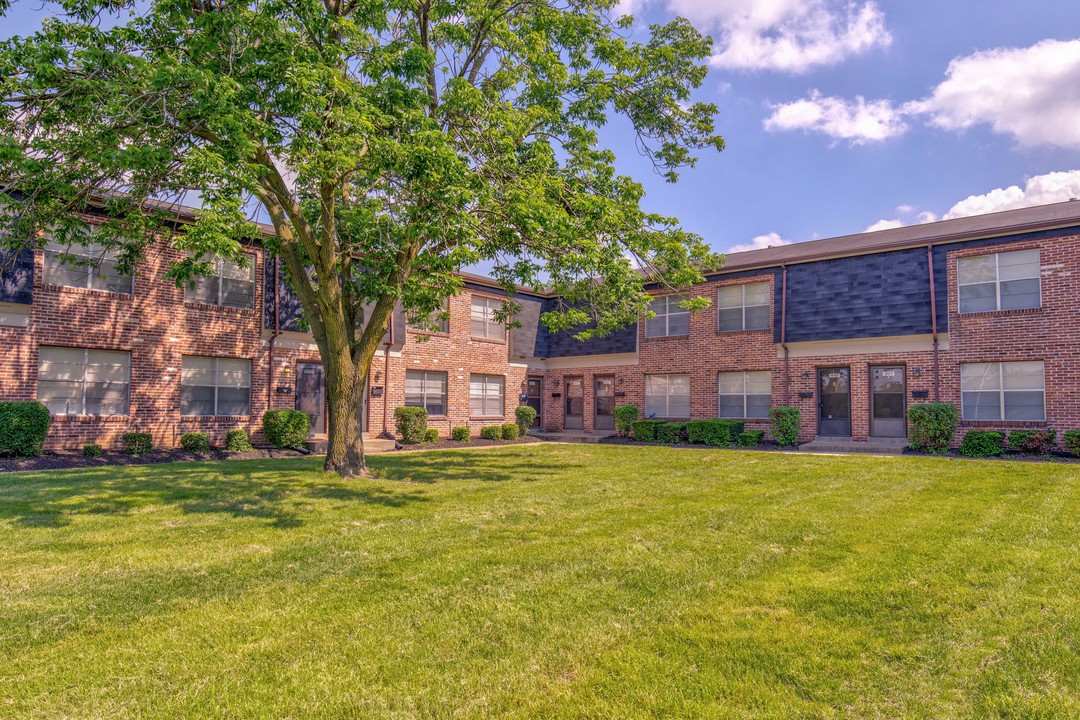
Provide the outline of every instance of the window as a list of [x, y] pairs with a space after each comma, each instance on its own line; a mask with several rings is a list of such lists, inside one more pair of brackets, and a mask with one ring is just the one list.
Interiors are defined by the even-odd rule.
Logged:
[[504, 377], [495, 375], [484, 375], [472, 374], [470, 378], [470, 412], [473, 417], [502, 417], [504, 413]]
[[133, 275], [123, 274], [116, 269], [116, 252], [104, 248], [97, 243], [64, 245], [54, 241], [48, 241], [45, 246], [44, 255], [43, 282], [48, 284], [107, 291], [115, 293], [133, 294]]
[[1045, 420], [1044, 363], [1040, 361], [961, 364], [962, 417], [966, 420], [1041, 421]]
[[502, 303], [498, 300], [474, 295], [471, 299], [471, 335], [476, 338], [493, 339], [505, 339], [505, 329], [502, 323], [497, 320], [495, 313]]
[[963, 258], [957, 260], [957, 278], [960, 313], [969, 313], [1041, 307], [1040, 250], [1034, 249]]
[[719, 373], [719, 417], [724, 418], [749, 419], [768, 419], [771, 406], [771, 371], [756, 371], [754, 372]]
[[209, 275], [196, 277], [185, 290], [185, 300], [219, 306], [253, 309], [255, 300], [255, 264], [253, 255], [248, 254], [247, 262], [243, 266], [231, 260], [217, 257], [213, 263], [213, 272]]
[[408, 324], [408, 328], [415, 331], [423, 333], [440, 333], [445, 334], [449, 332], [449, 299], [444, 299], [441, 310], [434, 312], [426, 318], [414, 318], [409, 320]]
[[181, 393], [181, 416], [246, 416], [250, 414], [251, 395], [250, 391], [251, 369], [251, 360], [242, 359], [184, 356], [182, 360]]
[[430, 415], [446, 415], [447, 377], [446, 372], [433, 372], [409, 370], [406, 372], [405, 395], [405, 405], [425, 408]]
[[680, 303], [686, 301], [686, 296], [670, 295], [656, 298], [650, 303], [650, 309], [656, 316], [646, 320], [645, 329], [645, 338], [653, 338], [671, 336], [681, 336], [689, 334], [689, 320], [690, 314], [687, 309], [680, 307]]
[[759, 329], [768, 329], [770, 325], [770, 282], [759, 282], [750, 284], [734, 285], [721, 287], [718, 292], [718, 331], [724, 332]]
[[52, 415], [84, 415], [99, 416], [128, 415], [130, 379], [130, 353], [125, 351], [112, 351], [43, 346], [39, 348], [38, 400], [47, 406]]
[[690, 376], [685, 374], [671, 375], [647, 375], [645, 379], [645, 414], [647, 418], [690, 418]]

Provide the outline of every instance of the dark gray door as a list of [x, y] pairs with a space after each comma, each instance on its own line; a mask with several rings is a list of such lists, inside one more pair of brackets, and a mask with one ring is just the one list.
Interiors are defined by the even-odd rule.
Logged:
[[568, 430], [583, 430], [583, 413], [584, 407], [583, 378], [568, 378], [565, 382], [565, 420], [564, 427]]
[[850, 368], [843, 368], [819, 368], [818, 376], [819, 437], [851, 437], [850, 390]]
[[600, 431], [611, 431], [615, 429], [613, 410], [614, 412], [614, 377], [608, 376], [595, 377], [594, 410], [594, 429]]
[[313, 436], [326, 434], [325, 417], [325, 385], [322, 364], [314, 363], [298, 363], [296, 379], [296, 409], [308, 413], [311, 423], [309, 434]]
[[907, 437], [907, 426], [905, 410], [906, 394], [905, 368], [901, 366], [882, 366], [871, 368], [871, 412], [870, 435], [877, 437], [902, 438]]
[[542, 388], [543, 382], [541, 377], [529, 377], [527, 380], [527, 404], [536, 411], [536, 415], [532, 423], [532, 427], [539, 428], [542, 426]]

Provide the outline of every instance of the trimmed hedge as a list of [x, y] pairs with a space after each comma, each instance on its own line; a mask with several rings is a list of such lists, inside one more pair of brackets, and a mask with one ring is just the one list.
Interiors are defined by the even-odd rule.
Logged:
[[480, 436], [482, 439], [495, 440], [500, 440], [502, 437], [502, 425], [488, 425], [480, 429]]
[[501, 439], [506, 440], [518, 440], [520, 429], [516, 423], [506, 423], [502, 425], [501, 432]]
[[151, 433], [133, 432], [122, 434], [122, 448], [124, 453], [130, 455], [135, 456], [149, 453], [153, 451], [153, 442]]
[[415, 444], [423, 442], [427, 428], [428, 414], [426, 408], [410, 406], [401, 406], [394, 409], [395, 427], [402, 443], [407, 444]]
[[960, 449], [960, 454], [971, 457], [989, 457], [1002, 455], [1005, 451], [1004, 445], [1005, 437], [1002, 432], [981, 430], [969, 430], [963, 439]]
[[686, 425], [689, 442], [717, 446], [730, 446], [735, 444], [739, 436], [745, 429], [744, 421], [725, 419], [707, 419], [688, 422]]
[[614, 412], [615, 426], [618, 435], [624, 437], [629, 436], [633, 428], [633, 423], [639, 419], [640, 412], [638, 406], [631, 404], [623, 404], [615, 407]]
[[657, 430], [660, 426], [665, 424], [664, 420], [638, 420], [632, 423], [633, 438], [638, 441], [652, 443], [657, 441]]
[[1063, 435], [1063, 440], [1066, 450], [1075, 457], [1080, 457], [1080, 430], [1068, 430]]
[[245, 430], [241, 429], [229, 430], [226, 436], [226, 450], [233, 452], [243, 452], [253, 450], [253, 447]]
[[424, 433], [424, 442], [429, 443], [433, 443], [438, 442], [439, 438], [439, 431], [435, 428], [427, 428]]
[[798, 407], [773, 407], [769, 414], [771, 426], [770, 430], [773, 437], [781, 446], [797, 446], [801, 421], [801, 413]]
[[737, 442], [739, 446], [746, 447], [752, 447], [760, 445], [764, 442], [765, 434], [764, 430], [745, 430], [739, 434]]
[[297, 410], [284, 410], [270, 410], [264, 413], [262, 421], [264, 434], [269, 442], [277, 448], [290, 449], [303, 445], [307, 439], [310, 427], [310, 417], [304, 412]]
[[180, 444], [183, 449], [192, 452], [207, 452], [210, 448], [209, 437], [207, 433], [203, 432], [189, 432], [181, 435]]
[[908, 408], [910, 448], [932, 453], [942, 453], [947, 452], [954, 440], [959, 417], [958, 409], [954, 404], [935, 402], [914, 404]]
[[519, 434], [523, 436], [528, 434], [530, 428], [537, 415], [535, 408], [527, 405], [522, 405], [515, 408], [515, 415], [517, 422], [517, 426], [519, 430]]
[[1057, 434], [1056, 430], [1030, 430], [1019, 429], [1008, 432], [1008, 444], [1010, 450], [1026, 454], [1047, 455], [1056, 447], [1056, 440]]
[[470, 435], [470, 431], [468, 427], [459, 426], [451, 429], [450, 437], [454, 441], [465, 443], [469, 443], [471, 439]]
[[95, 443], [89, 443], [83, 446], [82, 454], [87, 457], [98, 457], [102, 454], [102, 450], [101, 446]]
[[0, 455], [32, 456], [41, 454], [51, 420], [49, 412], [44, 404], [34, 401], [15, 401], [13, 402], [0, 402]]
[[656, 437], [658, 442], [666, 444], [676, 444], [687, 440], [687, 423], [679, 422], [664, 422], [656, 430]]

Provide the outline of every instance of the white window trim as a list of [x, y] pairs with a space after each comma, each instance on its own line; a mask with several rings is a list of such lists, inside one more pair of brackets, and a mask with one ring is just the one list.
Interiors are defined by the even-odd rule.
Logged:
[[[253, 367], [252, 361], [247, 358], [221, 358], [214, 356], [185, 355], [181, 360], [181, 391], [184, 387], [183, 376], [183, 358], [187, 357], [213, 360], [212, 372], [214, 380], [214, 413], [210, 415], [184, 415], [181, 409], [181, 417], [217, 418], [222, 417], [250, 417], [252, 409], [252, 394], [251, 390]], [[248, 361], [248, 413], [239, 415], [223, 415], [218, 413], [219, 395], [220, 385], [218, 381], [218, 364], [221, 359]], [[203, 385], [193, 387], [208, 387]]]
[[422, 407], [426, 410], [428, 406], [428, 398], [435, 395], [434, 392], [429, 392], [427, 388], [427, 375], [442, 375], [442, 393], [438, 395], [441, 404], [443, 408], [443, 413], [436, 415], [441, 417], [449, 414], [447, 405], [448, 399], [448, 373], [444, 371], [411, 369], [407, 369], [406, 374], [406, 389], [408, 385], [408, 377], [409, 373], [420, 373], [424, 375], [421, 384], [421, 395], [423, 399], [421, 405], [407, 405], [408, 394], [406, 391], [406, 406], [415, 407]]
[[[505, 408], [506, 402], [506, 381], [505, 376], [485, 373], [473, 373], [469, 375], [470, 391], [469, 399], [470, 407], [470, 416], [476, 418], [500, 418], [505, 417], [506, 412]], [[498, 408], [498, 414], [493, 414], [486, 412], [490, 409], [487, 407], [488, 399], [486, 390], [489, 384], [498, 385], [500, 388], [500, 395], [501, 407]], [[472, 391], [473, 384], [475, 378], [483, 378], [484, 387], [484, 391], [480, 397], [484, 409], [478, 414], [474, 413], [472, 409], [473, 396]]]
[[[206, 301], [191, 297], [190, 294], [194, 292], [194, 286], [185, 286], [185, 301], [200, 304], [207, 304], [217, 307], [227, 307], [239, 309], [254, 309], [256, 305], [257, 294], [258, 290], [255, 253], [245, 252], [243, 254], [248, 256], [248, 262], [242, 266], [234, 261], [219, 257], [214, 257], [214, 273], [202, 277], [208, 278], [212, 277], [218, 279], [217, 290], [217, 297], [215, 301]], [[231, 262], [240, 269], [251, 271], [250, 280], [252, 288], [251, 305], [227, 305], [222, 300], [222, 282], [225, 262]]]
[[[665, 295], [655, 297], [650, 304], [650, 309], [655, 315], [654, 319], [664, 318], [664, 332], [660, 335], [650, 335], [648, 330], [649, 326], [647, 320], [645, 326], [645, 339], [653, 339], [663, 337], [681, 337], [689, 335], [689, 322], [686, 333], [673, 334], [670, 330], [671, 316], [677, 316], [686, 315], [689, 321], [690, 311], [678, 305], [682, 302], [687, 301], [689, 297], [682, 295]], [[652, 305], [660, 301], [664, 300], [664, 309], [662, 313], [653, 309]]]
[[[750, 373], [769, 373], [770, 391], [769, 390], [770, 406], [772, 401], [772, 372], [769, 370], [761, 370], [759, 371], [738, 371], [718, 372], [717, 376], [718, 392], [718, 410], [717, 415], [722, 419], [761, 420], [768, 419], [768, 415], [761, 418], [751, 418], [748, 414], [748, 403], [747, 399], [749, 395], [764, 395], [764, 393], [747, 393], [748, 377]], [[740, 417], [725, 418], [719, 414], [720, 400], [725, 397], [733, 398], [737, 396], [742, 398], [743, 411]], [[724, 375], [742, 375], [742, 393], [726, 393], [720, 392], [720, 378]]]
[[[652, 373], [646, 375], [645, 388], [645, 412], [648, 413], [648, 401], [649, 397], [664, 397], [664, 402], [666, 414], [662, 415], [649, 416], [645, 419], [653, 419], [654, 417], [658, 419], [669, 418], [679, 420], [691, 418], [691, 414], [689, 406], [692, 396], [692, 392], [690, 386], [690, 377], [689, 373]], [[683, 416], [674, 416], [670, 414], [670, 398], [674, 395], [670, 391], [671, 386], [670, 377], [686, 377], [688, 380], [687, 387], [688, 391], [686, 396], [687, 400], [688, 410], [687, 415]], [[665, 385], [667, 391], [662, 395], [655, 394], [651, 395], [648, 392], [650, 378], [662, 378], [668, 379]]]
[[[59, 244], [47, 236], [46, 246], [42, 249], [43, 257], [43, 263], [42, 272], [44, 276], [51, 259], [55, 258], [64, 269], [85, 269], [84, 284], [80, 285], [72, 285], [60, 284], [61, 287], [90, 290], [97, 292], [106, 292], [116, 295], [134, 295], [135, 283], [135, 272], [127, 276], [130, 281], [130, 289], [125, 292], [98, 289], [92, 287], [93, 279], [99, 279], [100, 263], [104, 260], [115, 261], [117, 253], [113, 250], [104, 249], [100, 256], [92, 252], [86, 246], [93, 243], [93, 232], [91, 228], [87, 245], [73, 243], [69, 244], [65, 250], [57, 250], [49, 248], [48, 244]], [[86, 264], [70, 265], [61, 258], [66, 256], [86, 261], [93, 261]]]
[[[999, 418], [986, 420], [967, 417], [967, 408], [964, 402], [964, 393], [969, 392], [991, 392], [984, 390], [980, 391], [964, 389], [961, 372], [961, 419], [968, 422], [1032, 422], [1041, 423], [1046, 422], [1045, 361], [1038, 360], [1030, 361], [998, 361], [987, 363], [961, 363], [961, 371], [965, 364], [993, 364], [997, 366], [998, 374]], [[1024, 420], [1020, 421], [1006, 420], [1005, 403], [1005, 392], [1040, 392], [1043, 397], [1043, 411], [1042, 418], [1037, 420]], [[1016, 363], [1017, 362], [1039, 362], [1043, 365], [1042, 382], [1042, 387], [1036, 388], [1015, 388], [1005, 389], [1004, 372], [1004, 365]]]
[[960, 295], [960, 288], [969, 286], [987, 284], [976, 282], [960, 283], [960, 264], [964, 261], [988, 256], [986, 254], [963, 257], [957, 259], [957, 306], [959, 314], [977, 314], [983, 312], [1002, 312], [1001, 301], [1000, 256], [1018, 252], [1025, 252], [1034, 249], [1038, 254], [1039, 259], [1036, 269], [1036, 275], [1031, 278], [1017, 278], [1026, 280], [1035, 279], [1039, 284], [1039, 304], [1031, 308], [1020, 308], [1024, 309], [1037, 309], [1042, 307], [1041, 268], [1041, 248], [1027, 248], [1023, 250], [1015, 250], [999, 252], [990, 254], [994, 257], [995, 278], [993, 282], [995, 287], [995, 308], [990, 310], [965, 311], [962, 307], [962, 301]]
[[[741, 301], [739, 306], [731, 305], [721, 305], [720, 300], [720, 295], [723, 289], [729, 288], [733, 286], [724, 286], [717, 289], [717, 308], [728, 310], [738, 307], [741, 309], [741, 328], [729, 330], [720, 328], [719, 323], [720, 323], [719, 312], [717, 315], [717, 330], [719, 333], [747, 331], [747, 326], [746, 313], [747, 307], [771, 307], [771, 301], [762, 304], [758, 304], [751, 306], [747, 306], [746, 301], [746, 287], [756, 285], [766, 285], [770, 286], [770, 296], [771, 294], [771, 284], [767, 281], [754, 281], [756, 282], [742, 283], [734, 286], [740, 288], [741, 292]], [[772, 321], [770, 316], [770, 322], [763, 328], [753, 328], [750, 330], [769, 330]]]
[[[506, 329], [504, 324], [495, 319], [493, 304], [500, 305], [503, 301], [487, 296], [473, 294], [470, 299], [470, 334], [472, 338], [487, 340], [506, 340]], [[484, 324], [484, 335], [477, 335], [473, 330], [472, 323], [475, 317], [478, 300], [484, 309], [482, 320]]]
[[[43, 347], [50, 348], [54, 347], [69, 350], [83, 350], [82, 375], [78, 381], [81, 385], [80, 406], [80, 412], [72, 413], [54, 413], [53, 416], [68, 417], [127, 417], [130, 413], [131, 378], [130, 351], [119, 351], [85, 348], [74, 348], [62, 346], [39, 346], [39, 361], [38, 380], [40, 384], [40, 352]], [[125, 406], [125, 412], [117, 414], [103, 415], [97, 414], [91, 415], [86, 413], [87, 375], [89, 367], [89, 355], [91, 351], [110, 352], [123, 352], [128, 356]], [[40, 398], [40, 391], [35, 393], [36, 398]]]

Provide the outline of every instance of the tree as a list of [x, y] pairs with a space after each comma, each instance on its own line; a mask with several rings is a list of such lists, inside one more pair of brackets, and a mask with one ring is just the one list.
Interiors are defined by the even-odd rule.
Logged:
[[[267, 246], [281, 258], [324, 361], [329, 407], [327, 470], [354, 476], [365, 472], [358, 408], [370, 364], [396, 304], [421, 323], [462, 285], [455, 272], [466, 265], [489, 260], [499, 283], [543, 286], [561, 294], [565, 305], [542, 318], [551, 329], [571, 329], [583, 338], [612, 331], [647, 313], [646, 279], [680, 288], [700, 279], [702, 269], [720, 263], [698, 236], [682, 231], [674, 219], [641, 210], [642, 185], [614, 171], [615, 154], [600, 143], [598, 130], [614, 117], [636, 133], [637, 147], [670, 182], [695, 161], [695, 151], [724, 147], [714, 128], [715, 105], [690, 101], [704, 79], [711, 42], [683, 19], [651, 27], [647, 42], [629, 39], [630, 19], [612, 20], [613, 0], [148, 0], [63, 0], [65, 14], [45, 22], [37, 34], [0, 43], [4, 105], [0, 113], [0, 175], [6, 182], [0, 230], [9, 249], [36, 240], [46, 228], [61, 240], [82, 242], [75, 214], [103, 202], [108, 218], [94, 232], [94, 242], [118, 252], [122, 269], [132, 268], [155, 232], [192, 255], [168, 271], [178, 284], [207, 272], [215, 257], [240, 258], [239, 240], [252, 232], [249, 215], [256, 205], [276, 230]], [[168, 206], [193, 188], [201, 196], [201, 212], [184, 234], [170, 234]], [[507, 300], [499, 318], [511, 321], [516, 305]]]

